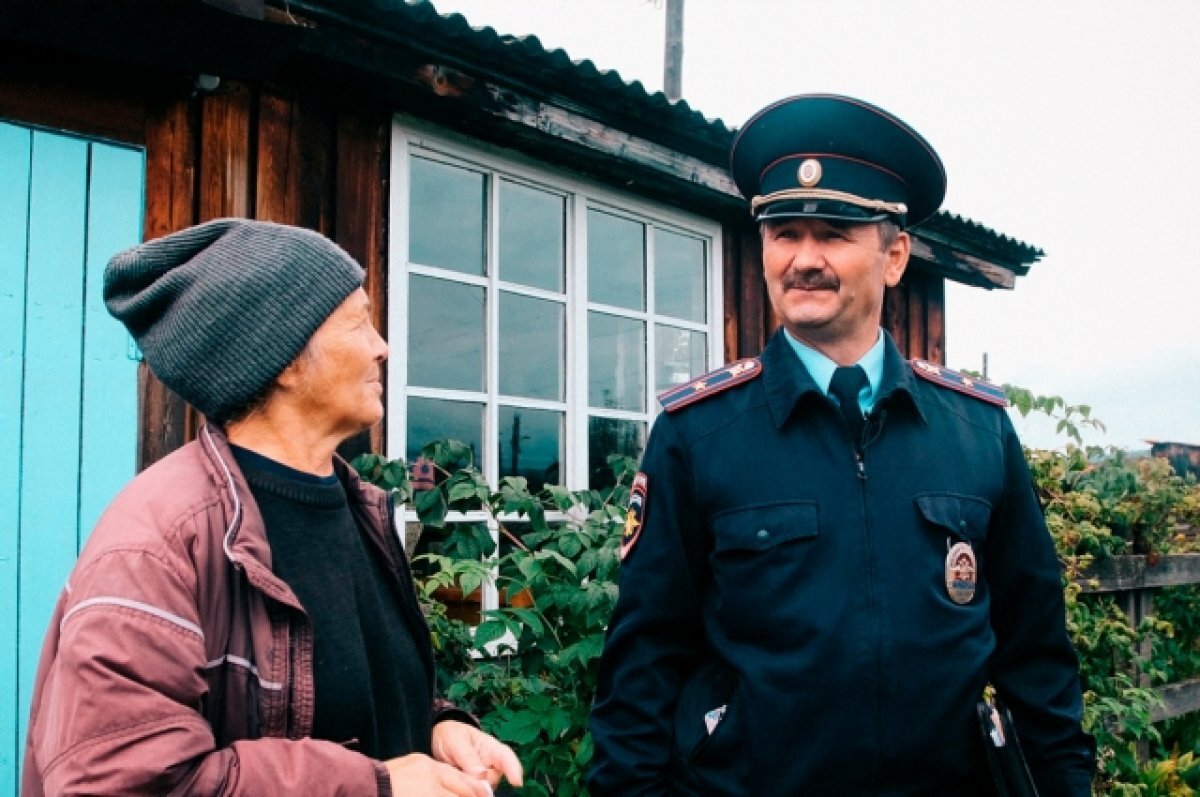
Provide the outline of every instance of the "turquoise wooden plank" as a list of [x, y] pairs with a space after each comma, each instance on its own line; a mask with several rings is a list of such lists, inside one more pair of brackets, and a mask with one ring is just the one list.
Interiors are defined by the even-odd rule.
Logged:
[[[33, 135], [29, 223], [29, 244], [27, 280], [23, 447], [19, 532], [18, 677], [19, 712], [28, 706], [35, 668], [48, 619], [76, 556], [79, 438], [82, 308], [88, 144], [81, 140], [35, 131]], [[24, 729], [22, 724], [17, 745], [23, 745]]]
[[141, 151], [93, 142], [88, 201], [88, 222], [81, 420], [78, 541], [78, 549], [113, 496], [130, 480], [136, 471], [137, 362], [131, 358], [128, 332], [105, 309], [102, 296], [103, 270], [113, 254], [140, 241], [142, 227], [144, 158]]
[[16, 794], [20, 754], [18, 729], [25, 721], [18, 711], [17, 669], [18, 527], [20, 513], [22, 368], [24, 339], [25, 277], [27, 246], [26, 232], [32, 135], [29, 130], [0, 122], [0, 200], [0, 794]]

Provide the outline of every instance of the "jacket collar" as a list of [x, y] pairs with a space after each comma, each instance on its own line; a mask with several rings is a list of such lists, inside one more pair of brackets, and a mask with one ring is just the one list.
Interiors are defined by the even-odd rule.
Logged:
[[[197, 435], [204, 455], [203, 460], [220, 493], [226, 508], [227, 527], [223, 530], [222, 544], [226, 557], [234, 564], [243, 568], [258, 586], [276, 599], [299, 607], [299, 602], [289, 588], [273, 574], [271, 553], [264, 522], [246, 481], [233, 455], [227, 436], [221, 428], [207, 423]], [[345, 487], [352, 510], [366, 512], [369, 520], [365, 527], [391, 560], [396, 558], [396, 551], [386, 537], [391, 526], [388, 494], [382, 490], [361, 480], [351, 467], [335, 453], [334, 470]]]
[[[762, 355], [764, 389], [773, 420], [777, 428], [782, 428], [799, 405], [825, 399], [825, 393], [817, 384], [784, 337], [786, 333], [781, 327], [772, 337]], [[884, 330], [885, 348], [882, 379], [877, 391], [876, 409], [890, 407], [895, 404], [910, 404], [924, 422], [924, 417], [915, 376], [888, 333]]]

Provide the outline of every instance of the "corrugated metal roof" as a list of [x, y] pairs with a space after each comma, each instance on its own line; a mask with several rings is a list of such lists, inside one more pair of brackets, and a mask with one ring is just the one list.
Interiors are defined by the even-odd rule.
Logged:
[[[535, 35], [518, 36], [500, 33], [490, 26], [475, 27], [460, 13], [440, 14], [431, 0], [362, 0], [352, 3], [329, 0], [288, 0], [286, 5], [313, 14], [357, 24], [428, 53], [446, 63], [468, 71], [487, 71], [489, 78], [518, 88], [527, 88], [585, 114], [619, 120], [620, 129], [725, 168], [729, 149], [736, 131], [719, 119], [710, 119], [682, 99], [672, 102], [661, 91], [649, 92], [640, 81], [626, 81], [617, 71], [598, 68], [592, 60], [574, 60], [561, 48], [548, 49]], [[973, 253], [1012, 267], [1020, 274], [1045, 254], [1041, 249], [997, 232], [981, 224], [944, 210], [922, 225], [922, 231], [936, 236], [949, 236], [960, 246], [965, 243]]]

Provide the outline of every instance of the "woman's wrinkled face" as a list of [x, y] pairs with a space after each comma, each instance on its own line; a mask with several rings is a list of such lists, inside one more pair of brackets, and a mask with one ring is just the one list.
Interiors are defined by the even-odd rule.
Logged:
[[295, 387], [292, 397], [312, 424], [345, 438], [370, 427], [382, 420], [384, 409], [382, 399], [382, 364], [388, 356], [388, 346], [372, 324], [370, 299], [360, 287], [348, 296], [315, 332], [305, 349], [288, 369], [295, 369]]

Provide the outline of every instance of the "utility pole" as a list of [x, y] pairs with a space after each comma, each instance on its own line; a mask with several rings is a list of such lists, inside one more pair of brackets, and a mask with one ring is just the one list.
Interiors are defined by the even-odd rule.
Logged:
[[664, 93], [669, 100], [674, 101], [681, 99], [683, 47], [683, 24], [684, 0], [666, 0], [666, 17], [664, 63]]

